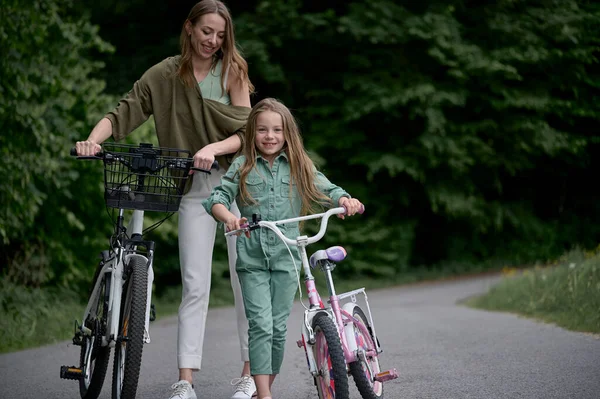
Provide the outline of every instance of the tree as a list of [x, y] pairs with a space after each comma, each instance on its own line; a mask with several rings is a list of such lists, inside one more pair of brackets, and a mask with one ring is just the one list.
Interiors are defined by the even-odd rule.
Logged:
[[[367, 201], [367, 209], [375, 213], [372, 230], [362, 231], [357, 242], [368, 240], [370, 253], [379, 254], [380, 259], [364, 259], [364, 263], [391, 264], [400, 272], [406, 264], [430, 264], [445, 261], [478, 261], [495, 258], [524, 262], [556, 256], [573, 245], [596, 246], [599, 230], [586, 220], [599, 217], [598, 190], [585, 184], [566, 184], [570, 175], [588, 176], [598, 147], [594, 127], [600, 118], [598, 95], [598, 45], [600, 38], [599, 6], [587, 1], [409, 2], [377, 0], [368, 2], [260, 2], [255, 13], [241, 21], [243, 46], [250, 51], [250, 63], [258, 73], [263, 96], [273, 93], [293, 108], [303, 125], [308, 147], [319, 153], [331, 178]], [[286, 20], [286, 30], [281, 30], [280, 20]]]
[[0, 190], [3, 208], [0, 220], [0, 233], [3, 271], [6, 276], [23, 284], [40, 285], [52, 278], [77, 274], [76, 259], [78, 254], [85, 253], [87, 236], [83, 235], [81, 241], [71, 243], [71, 235], [94, 229], [94, 216], [103, 206], [87, 193], [99, 193], [100, 175], [87, 165], [75, 164], [68, 155], [73, 143], [89, 131], [91, 123], [99, 118], [98, 110], [106, 107], [115, 100], [102, 95], [104, 82], [90, 78], [90, 74], [102, 67], [102, 63], [90, 60], [93, 52], [110, 52], [113, 48], [98, 36], [96, 27], [90, 24], [88, 16], [73, 14], [70, 0], [35, 0], [25, 3], [14, 0], [3, 0], [0, 22], [0, 71], [2, 78], [0, 85], [0, 145], [2, 153], [0, 160]]

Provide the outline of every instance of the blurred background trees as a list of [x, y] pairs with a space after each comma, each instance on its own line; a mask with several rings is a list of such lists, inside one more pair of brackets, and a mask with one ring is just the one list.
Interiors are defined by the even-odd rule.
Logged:
[[[456, 273], [504, 263], [521, 264], [547, 261], [573, 247], [594, 248], [599, 242], [600, 193], [592, 172], [598, 167], [600, 106], [600, 6], [594, 1], [531, 0], [467, 1], [311, 1], [283, 0], [226, 1], [233, 15], [238, 43], [250, 66], [250, 76], [258, 91], [251, 102], [275, 96], [291, 108], [301, 124], [307, 148], [327, 176], [367, 204], [365, 215], [332, 224], [326, 243], [344, 244], [352, 256], [341, 274], [388, 278], [424, 269], [455, 269]], [[73, 161], [67, 154], [74, 141], [85, 138], [95, 123], [150, 65], [178, 52], [179, 29], [195, 1], [105, 1], [33, 0], [27, 3], [1, 0], [0, 43], [0, 112], [2, 156], [0, 178], [3, 212], [0, 222], [2, 276], [23, 285], [86, 286], [97, 252], [105, 245], [109, 227], [102, 200], [100, 164]], [[152, 234], [158, 243], [157, 288], [179, 283], [175, 216]], [[215, 285], [227, 279], [224, 250], [216, 250]], [[134, 142], [152, 140], [152, 121], [131, 136]]]

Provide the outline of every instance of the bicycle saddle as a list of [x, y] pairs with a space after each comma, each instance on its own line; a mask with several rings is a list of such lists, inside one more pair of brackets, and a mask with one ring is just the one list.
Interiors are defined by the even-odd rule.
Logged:
[[316, 267], [319, 262], [323, 260], [328, 260], [334, 262], [339, 262], [343, 260], [347, 255], [346, 251], [343, 247], [339, 246], [334, 246], [324, 250], [320, 250], [314, 253], [310, 258], [309, 262], [312, 268]]

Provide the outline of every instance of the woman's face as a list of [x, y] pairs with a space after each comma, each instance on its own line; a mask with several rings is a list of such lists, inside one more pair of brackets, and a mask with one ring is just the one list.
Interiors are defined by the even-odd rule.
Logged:
[[209, 59], [221, 48], [226, 34], [226, 20], [217, 13], [209, 13], [201, 16], [194, 26], [188, 21], [187, 31], [191, 39], [191, 44], [197, 56], [204, 59]]
[[272, 164], [277, 155], [280, 153], [285, 143], [285, 140], [283, 130], [283, 120], [280, 114], [269, 110], [258, 113], [256, 121], [256, 131], [255, 144], [260, 154]]

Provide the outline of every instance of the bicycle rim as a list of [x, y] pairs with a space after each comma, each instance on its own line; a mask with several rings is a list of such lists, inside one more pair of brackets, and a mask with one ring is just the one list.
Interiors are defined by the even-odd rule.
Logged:
[[320, 399], [349, 399], [348, 377], [345, 360], [341, 345], [340, 339], [335, 325], [331, 319], [325, 314], [318, 314], [313, 321], [313, 328], [315, 335], [315, 343], [313, 346], [314, 355], [316, 362], [318, 374], [315, 380]]
[[361, 395], [365, 399], [381, 399], [383, 396], [383, 383], [374, 380], [374, 376], [381, 371], [380, 368], [378, 355], [376, 351], [372, 334], [372, 330], [367, 318], [361, 308], [356, 306], [353, 311], [353, 315], [358, 321], [364, 325], [369, 333], [366, 337], [355, 323], [354, 330], [355, 340], [359, 351], [371, 351], [376, 354], [373, 356], [366, 356], [366, 362], [359, 358], [354, 362], [350, 364], [350, 372]]
[[145, 258], [138, 256], [131, 256], [127, 270], [128, 276], [123, 288], [119, 326], [117, 342], [115, 346], [112, 388], [112, 399], [133, 399], [136, 395], [142, 358], [147, 292], [147, 267]]
[[[95, 307], [91, 312], [84, 324], [88, 328], [92, 331], [91, 335], [83, 338], [80, 354], [80, 367], [83, 371], [83, 378], [79, 381], [80, 393], [81, 399], [96, 399], [100, 393], [106, 376], [110, 354], [110, 346], [100, 346], [102, 338], [106, 331], [106, 326], [108, 310], [108, 305], [107, 298], [109, 290], [109, 283], [110, 279], [109, 275], [100, 275], [98, 269], [92, 283], [92, 287], [94, 287], [98, 278], [102, 278], [100, 289], [96, 301]], [[102, 265], [98, 265], [99, 270]]]

